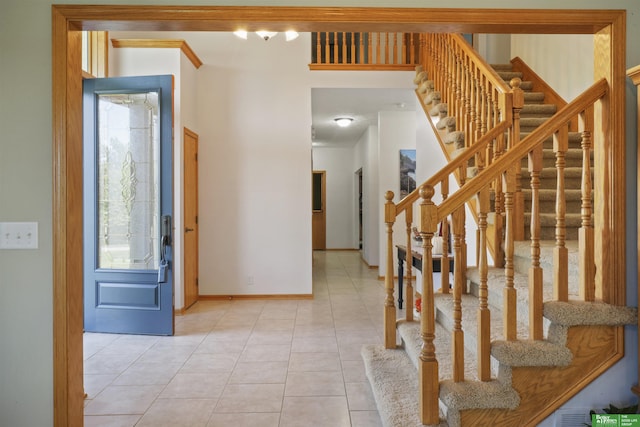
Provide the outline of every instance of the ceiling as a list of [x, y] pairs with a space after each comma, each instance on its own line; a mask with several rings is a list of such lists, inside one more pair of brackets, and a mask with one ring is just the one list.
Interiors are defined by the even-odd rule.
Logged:
[[[413, 89], [353, 88], [313, 88], [312, 97], [311, 137], [314, 147], [354, 146], [369, 125], [377, 125], [379, 111], [415, 111], [416, 97]], [[231, 61], [242, 55], [247, 42], [236, 38], [231, 33], [211, 32], [191, 32], [151, 31], [138, 32], [132, 31], [111, 32], [110, 36], [116, 38], [152, 38], [163, 39], [172, 38], [185, 40], [205, 64], [215, 62], [215, 58], [223, 56]], [[354, 119], [348, 128], [339, 128], [333, 120], [337, 117], [350, 117]], [[269, 43], [286, 43], [282, 40], [275, 39]], [[253, 42], [258, 39], [249, 38]]]
[[[416, 99], [414, 89], [398, 89], [360, 88], [356, 89], [342, 88], [318, 88], [312, 90], [312, 137], [313, 145], [317, 147], [338, 146], [351, 146], [355, 145], [365, 130], [371, 125], [377, 125], [379, 111], [415, 111]], [[333, 120], [338, 117], [350, 117], [354, 119], [349, 127], [341, 128]]]

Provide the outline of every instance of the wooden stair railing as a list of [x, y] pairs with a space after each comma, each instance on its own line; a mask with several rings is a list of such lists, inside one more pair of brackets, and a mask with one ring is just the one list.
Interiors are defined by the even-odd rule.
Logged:
[[[593, 213], [591, 206], [591, 166], [590, 161], [591, 139], [594, 129], [593, 111], [602, 111], [601, 123], [606, 123], [606, 108], [593, 108], [608, 94], [608, 82], [602, 78], [514, 147], [510, 146], [497, 160], [485, 167], [474, 177], [438, 204], [434, 203], [435, 189], [441, 187], [448, 191], [448, 182], [462, 163], [477, 155], [506, 130], [512, 128], [511, 123], [501, 122], [453, 161], [420, 186], [420, 228], [423, 256], [421, 294], [422, 300], [421, 335], [423, 342], [419, 363], [420, 419], [425, 424], [437, 424], [439, 420], [439, 387], [438, 364], [435, 354], [435, 313], [432, 259], [432, 239], [440, 222], [452, 222], [455, 265], [454, 282], [453, 381], [464, 381], [464, 334], [460, 320], [462, 311], [461, 298], [465, 286], [462, 259], [462, 244], [464, 229], [464, 207], [472, 199], [477, 199], [480, 254], [479, 259], [480, 283], [478, 317], [478, 378], [482, 381], [490, 380], [490, 313], [487, 301], [487, 266], [486, 221], [490, 188], [495, 179], [503, 182], [505, 198], [505, 278], [503, 316], [504, 338], [509, 341], [518, 339], [516, 309], [517, 294], [514, 285], [514, 199], [516, 176], [521, 159], [528, 156], [531, 175], [532, 200], [531, 243], [531, 266], [529, 270], [529, 339], [542, 340], [543, 302], [543, 284], [540, 263], [539, 221], [535, 213], [539, 202], [537, 192], [541, 148], [545, 139], [553, 136], [558, 178], [556, 209], [556, 244], [554, 250], [553, 299], [568, 300], [567, 259], [564, 245], [563, 166], [563, 154], [566, 150], [568, 127], [572, 117], [580, 117], [579, 129], [583, 137], [583, 165], [582, 208], [583, 224], [580, 233], [580, 267], [579, 294], [582, 301], [593, 301], [595, 295], [611, 295], [607, 288], [617, 284], [597, 283], [594, 272]], [[392, 202], [393, 192], [386, 192], [385, 221], [387, 225], [387, 264], [385, 312], [385, 344], [387, 348], [395, 348], [395, 317], [392, 254], [393, 238], [392, 229], [398, 214], [412, 211], [412, 205], [417, 199], [416, 192], [411, 193], [396, 205]]]
[[414, 69], [416, 65], [420, 63], [420, 35], [416, 33], [372, 32], [313, 32], [312, 37], [312, 58], [308, 68], [312, 70], [401, 70], [405, 71]]
[[[447, 127], [456, 129], [462, 136], [465, 148], [470, 146], [495, 126], [502, 121], [513, 122], [506, 139], [496, 139], [496, 144], [489, 146], [485, 156], [474, 165], [478, 170], [492, 163], [502, 154], [503, 150], [518, 144], [520, 136], [520, 112], [524, 104], [524, 98], [519, 79], [512, 79], [510, 88], [497, 73], [469, 44], [460, 34], [424, 34], [422, 41], [425, 51], [422, 64], [414, 81], [418, 86], [417, 92], [426, 114], [433, 116], [439, 112], [441, 117], [448, 122]], [[502, 223], [504, 210], [503, 182], [497, 180], [491, 190], [494, 195], [496, 213], [488, 240], [491, 255], [496, 265], [502, 265], [504, 255], [498, 242], [505, 231]], [[513, 200], [515, 211], [514, 215], [516, 240], [524, 240], [524, 197], [519, 187], [520, 170], [516, 170], [516, 192]], [[466, 170], [463, 175], [458, 177], [458, 183], [462, 186], [467, 178]], [[477, 209], [471, 204], [470, 209], [478, 223]], [[443, 151], [447, 154], [447, 149], [443, 146]], [[431, 105], [429, 112], [426, 105]]]

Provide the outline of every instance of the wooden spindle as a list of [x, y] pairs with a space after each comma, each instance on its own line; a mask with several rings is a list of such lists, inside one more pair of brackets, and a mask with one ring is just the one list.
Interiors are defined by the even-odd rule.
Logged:
[[556, 197], [556, 223], [555, 234], [553, 283], [554, 289], [554, 299], [557, 301], [568, 301], [568, 250], [565, 245], [566, 235], [566, 210], [565, 187], [565, 170], [566, 162], [565, 155], [568, 149], [568, 126], [562, 126], [553, 136], [553, 150], [556, 155], [556, 172], [557, 176]]
[[316, 32], [316, 47], [315, 45], [316, 51], [316, 59], [317, 63], [322, 63], [322, 47], [321, 40], [322, 34], [326, 33]]
[[[441, 224], [442, 245], [441, 268], [441, 293], [449, 293], [450, 283], [450, 277], [449, 279], [450, 271], [449, 244], [449, 233], [450, 233], [448, 220], [444, 219]], [[441, 183], [441, 189], [442, 199], [443, 203], [448, 197], [449, 187], [449, 178], [445, 178]]]
[[362, 64], [366, 63], [365, 57], [364, 38], [367, 37], [366, 33], [360, 32], [359, 35], [359, 63]]
[[581, 204], [581, 226], [579, 230], [579, 293], [582, 300], [587, 301], [595, 301], [595, 272], [594, 249], [593, 208], [592, 202], [591, 157], [593, 122], [593, 106], [591, 108], [579, 114], [578, 123], [582, 138], [581, 142], [582, 154]]
[[540, 174], [542, 167], [542, 146], [540, 145], [529, 153], [529, 171], [531, 178], [531, 221], [530, 226], [531, 240], [531, 264], [528, 277], [529, 299], [529, 335], [530, 339], [541, 340], [543, 337], [542, 319], [543, 315], [543, 271], [540, 265], [540, 202], [539, 198], [540, 180]]
[[342, 32], [341, 35], [342, 39], [341, 48], [340, 63], [342, 64], [346, 64], [347, 62], [347, 47], [346, 34], [348, 33]]
[[350, 54], [349, 63], [352, 64], [356, 64], [357, 62], [357, 47], [356, 34], [358, 33], [349, 33], [350, 35], [350, 40], [351, 40], [349, 45], [350, 49]]
[[331, 44], [330, 40], [333, 33], [326, 32], [325, 35], [325, 39], [324, 50], [325, 54], [324, 59], [324, 63], [327, 64], [331, 63]]
[[413, 271], [412, 252], [412, 242], [413, 210], [413, 206], [410, 206], [405, 209], [406, 234], [407, 242], [406, 246], [407, 248], [405, 257], [407, 266], [406, 271], [406, 280], [405, 303], [405, 319], [408, 321], [413, 321], [414, 294], [414, 290], [412, 282]]
[[368, 35], [368, 63], [370, 64], [374, 64], [373, 53], [373, 33], [369, 32]]
[[[454, 267], [453, 309], [452, 353], [453, 372], [452, 377], [453, 381], [458, 382], [464, 381], [464, 333], [462, 329], [462, 309], [461, 302], [463, 291], [465, 278], [463, 276], [462, 262], [455, 262]], [[464, 231], [464, 212], [465, 206], [462, 205], [452, 213], [453, 233], [454, 238], [453, 243], [454, 256], [457, 260], [462, 258], [462, 238]]]
[[[521, 81], [519, 78], [513, 78], [510, 82], [512, 96], [513, 122], [512, 132], [509, 134], [508, 149], [518, 145], [520, 141], [520, 113], [524, 105], [524, 92], [520, 89]], [[514, 198], [514, 239], [520, 241], [524, 241], [524, 196], [521, 190], [521, 164], [516, 164], [516, 186]]]
[[503, 323], [505, 340], [517, 340], [517, 296], [514, 284], [514, 238], [513, 234], [514, 220], [514, 210], [513, 203], [515, 188], [515, 168], [513, 166], [503, 174], [503, 184], [505, 199], [505, 284], [503, 302], [503, 313], [504, 319]]
[[484, 187], [478, 195], [478, 214], [479, 236], [478, 242], [479, 252], [479, 256], [478, 265], [480, 277], [479, 292], [479, 305], [477, 315], [477, 337], [478, 379], [481, 381], [489, 381], [491, 378], [491, 341], [490, 318], [490, 311], [488, 305], [488, 280], [487, 215], [489, 208], [489, 187]]
[[435, 314], [433, 286], [432, 239], [437, 226], [437, 208], [432, 201], [434, 191], [433, 187], [425, 185], [420, 188], [421, 201], [420, 205], [421, 211], [421, 230], [423, 254], [422, 261], [422, 301], [421, 330], [422, 346], [418, 366], [420, 403], [419, 407], [420, 419], [423, 424], [439, 424], [439, 385], [438, 362], [435, 356]]
[[[384, 322], [385, 348], [389, 349], [396, 348], [396, 309], [394, 299], [394, 282], [393, 259], [393, 227], [396, 216], [396, 207], [392, 200], [395, 194], [392, 191], [385, 192], [385, 218], [387, 238], [387, 244], [385, 282], [385, 287], [386, 295], [384, 307]], [[411, 253], [406, 255], [410, 257]]]
[[[494, 267], [504, 267], [504, 261], [503, 238], [504, 228], [503, 214], [504, 210], [504, 202], [503, 183], [501, 178], [495, 180], [494, 203]], [[502, 155], [504, 138], [502, 135], [495, 139], [494, 158], [495, 162]]]

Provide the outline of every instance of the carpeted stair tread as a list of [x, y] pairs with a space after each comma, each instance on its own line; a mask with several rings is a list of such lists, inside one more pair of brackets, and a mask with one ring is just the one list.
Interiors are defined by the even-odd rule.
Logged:
[[[401, 345], [404, 349], [416, 370], [418, 369], [418, 364], [422, 343], [422, 339], [420, 335], [420, 324], [419, 320], [408, 322], [400, 319], [397, 323], [398, 334], [401, 339]], [[436, 322], [436, 328], [434, 344], [436, 355], [439, 362], [439, 376], [440, 380], [452, 378], [452, 350], [450, 334], [442, 324]], [[465, 364], [465, 377], [471, 379], [476, 379], [477, 366], [475, 362], [474, 351], [465, 348], [465, 359], [468, 363]]]
[[528, 104], [538, 104], [543, 102], [546, 95], [542, 92], [524, 92], [524, 97], [525, 105]]
[[538, 341], [530, 340], [523, 340], [509, 341], [499, 340], [492, 342], [491, 351], [492, 357], [496, 358], [502, 365], [513, 367], [540, 366], [552, 367], [553, 366], [567, 366], [571, 363], [572, 357], [572, 353], [566, 346], [543, 340]]
[[[477, 348], [478, 333], [477, 328], [477, 312], [479, 305], [479, 300], [475, 295], [463, 294], [461, 298], [462, 312], [462, 328], [464, 332], [464, 347], [474, 355]], [[436, 319], [440, 325], [442, 325], [449, 334], [453, 331], [454, 326], [453, 311], [453, 294], [439, 294], [434, 295], [434, 301], [436, 309]], [[493, 341], [503, 339], [503, 315], [500, 309], [495, 307], [489, 307], [491, 314], [490, 327], [491, 325], [490, 340]], [[528, 338], [528, 330], [525, 323], [518, 322], [518, 336], [522, 338]], [[494, 378], [498, 373], [497, 364], [492, 364], [492, 370]], [[476, 379], [476, 375], [474, 371], [471, 377], [467, 376], [465, 377]], [[469, 358], [465, 358], [466, 363]]]
[[525, 104], [520, 112], [521, 119], [523, 117], [549, 117], [557, 112], [557, 106], [554, 104], [541, 104]]
[[507, 70], [496, 70], [498, 75], [505, 81], [508, 82], [512, 79], [514, 78], [518, 78], [522, 79], [523, 74], [522, 72]]
[[455, 143], [458, 149], [461, 143], [463, 148], [464, 144], [464, 132], [460, 131], [455, 131], [453, 132], [449, 132], [444, 138], [444, 143], [447, 144]]
[[440, 119], [436, 125], [436, 128], [440, 130], [449, 129], [454, 130], [451, 128], [455, 128], [456, 122], [456, 121], [455, 117], [450, 116]]
[[455, 382], [448, 380], [440, 383], [440, 399], [447, 409], [447, 420], [450, 426], [460, 426], [460, 415], [459, 411], [469, 409], [490, 409], [494, 408], [509, 409], [516, 409], [520, 403], [520, 398], [517, 392], [511, 387], [499, 381], [495, 380], [484, 382], [471, 381]]
[[571, 301], [567, 302], [551, 301], [544, 304], [544, 315], [556, 324], [567, 326], [590, 325], [605, 325], [612, 326], [633, 325], [637, 324], [638, 314], [637, 307], [617, 306], [600, 302]]
[[[424, 425], [419, 420], [419, 395], [417, 371], [406, 353], [403, 349], [386, 349], [382, 346], [368, 345], [362, 348], [361, 353], [365, 367], [365, 371], [371, 385], [377, 408], [384, 427], [416, 427]], [[445, 420], [438, 425], [444, 427], [448, 426]]]

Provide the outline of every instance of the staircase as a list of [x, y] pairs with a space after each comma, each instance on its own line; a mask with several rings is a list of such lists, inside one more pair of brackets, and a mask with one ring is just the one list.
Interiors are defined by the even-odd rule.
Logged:
[[[472, 73], [464, 78], [464, 68], [455, 68], [457, 64], [470, 64], [472, 60], [458, 60], [454, 55], [474, 55], [454, 36], [434, 37], [425, 43], [431, 52], [430, 78], [420, 72], [415, 82], [426, 113], [438, 119], [435, 126], [450, 164], [396, 205], [388, 191], [384, 217], [387, 225], [387, 266], [385, 310], [385, 345], [364, 347], [362, 354], [383, 423], [387, 426], [445, 425], [452, 426], [534, 426], [623, 357], [621, 346], [623, 325], [636, 323], [637, 309], [605, 303], [595, 297], [596, 289], [606, 285], [595, 280], [592, 214], [591, 210], [593, 166], [590, 148], [594, 105], [602, 96], [604, 85], [599, 82], [567, 106], [545, 103], [546, 93], [533, 90], [540, 83], [521, 81], [523, 74], [506, 66], [468, 66]], [[407, 231], [412, 223], [409, 206], [420, 201], [420, 228], [423, 239], [423, 283], [417, 290], [421, 292], [423, 310], [417, 322], [410, 307], [398, 321], [393, 301], [392, 229], [397, 216], [406, 211]], [[439, 222], [451, 222], [456, 268], [453, 290], [434, 288], [431, 260], [431, 240]], [[477, 213], [479, 254], [476, 268], [467, 268], [457, 261], [465, 259], [464, 203]], [[494, 239], [493, 254], [501, 265], [503, 248], [505, 268], [488, 268], [487, 256], [490, 237]], [[449, 196], [448, 179], [454, 173], [462, 188]], [[432, 200], [436, 188], [441, 188], [443, 202], [437, 205]], [[514, 86], [510, 93], [501, 86], [507, 80]], [[481, 100], [476, 110], [469, 103]], [[490, 82], [489, 89], [477, 82]], [[407, 295], [413, 292], [408, 280]], [[521, 162], [522, 170], [512, 166]], [[506, 109], [491, 109], [502, 104]]]

